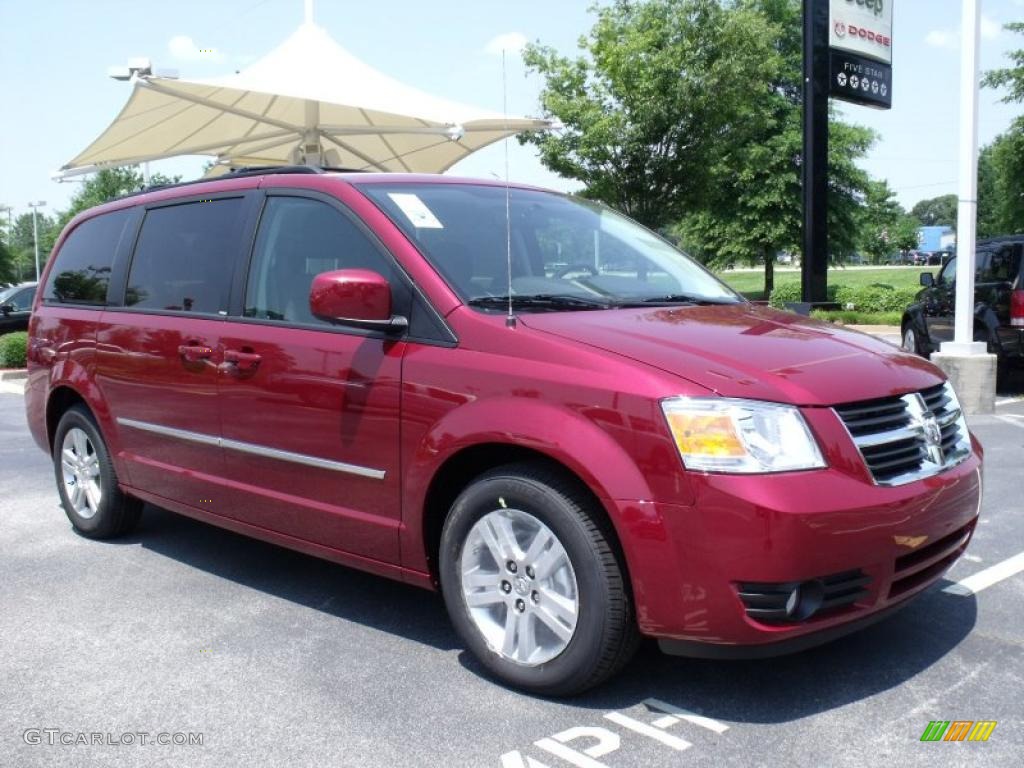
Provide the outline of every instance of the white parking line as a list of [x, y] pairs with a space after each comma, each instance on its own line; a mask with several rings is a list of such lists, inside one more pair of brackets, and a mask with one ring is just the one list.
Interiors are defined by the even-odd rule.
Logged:
[[1015, 414], [1007, 415], [1001, 415], [997, 414], [994, 418], [1017, 427], [1024, 428], [1024, 416]]
[[999, 563], [961, 580], [944, 588], [943, 591], [947, 593], [962, 596], [971, 596], [990, 586], [1024, 571], [1024, 551]]
[[995, 401], [995, 406], [1001, 406], [1024, 402], [1021, 398], [1006, 398], [999, 400]]
[[[689, 750], [694, 745], [685, 739], [666, 732], [668, 728], [683, 722], [704, 728], [720, 735], [729, 730], [729, 726], [716, 720], [673, 705], [655, 698], [647, 698], [640, 704], [660, 716], [650, 723], [635, 719], [620, 712], [609, 712], [604, 714], [605, 719], [617, 725], [646, 737], [678, 752]], [[597, 759], [620, 749], [622, 740], [619, 734], [604, 727], [590, 726], [576, 726], [533, 742], [534, 746], [579, 768], [609, 768]], [[548, 764], [518, 750], [514, 750], [500, 755], [502, 768], [549, 768]], [[585, 747], [577, 741], [597, 741]]]
[[656, 698], [647, 698], [643, 704], [655, 710], [666, 713], [669, 717], [663, 717], [654, 723], [658, 728], [666, 728], [678, 720], [683, 720], [695, 725], [711, 730], [717, 734], [721, 734], [728, 730], [728, 726], [712, 718], [700, 715], [665, 702]]

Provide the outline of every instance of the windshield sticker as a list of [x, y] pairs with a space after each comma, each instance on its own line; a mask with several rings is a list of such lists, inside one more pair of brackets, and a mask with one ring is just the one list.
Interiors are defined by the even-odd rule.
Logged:
[[444, 229], [443, 225], [426, 205], [416, 194], [406, 193], [387, 193], [393, 202], [398, 206], [415, 228]]

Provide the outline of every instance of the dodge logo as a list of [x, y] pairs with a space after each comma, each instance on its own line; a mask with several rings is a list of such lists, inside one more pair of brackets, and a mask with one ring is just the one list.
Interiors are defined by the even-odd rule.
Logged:
[[921, 394], [912, 394], [904, 397], [910, 419], [910, 426], [920, 431], [929, 462], [941, 465], [946, 460], [942, 444], [942, 435], [940, 426], [934, 414], [928, 408]]
[[842, 21], [837, 21], [834, 27], [836, 36], [842, 38], [846, 36], [847, 30], [846, 24]]

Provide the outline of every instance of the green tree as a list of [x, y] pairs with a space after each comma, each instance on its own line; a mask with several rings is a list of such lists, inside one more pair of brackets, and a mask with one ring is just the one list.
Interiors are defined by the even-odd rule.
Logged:
[[978, 233], [980, 237], [990, 237], [1003, 234], [1024, 233], [1024, 121], [1018, 121], [1011, 129], [998, 137], [981, 151], [979, 160], [978, 221]]
[[919, 243], [919, 223], [917, 219], [909, 214], [904, 214], [895, 224], [891, 233], [890, 240], [893, 251], [898, 251], [901, 253], [916, 249]]
[[[124, 195], [142, 190], [144, 186], [143, 176], [137, 166], [101, 170], [86, 180], [72, 198], [68, 209], [57, 215], [58, 232], [77, 214], [92, 207], [108, 202]], [[150, 186], [158, 186], [177, 182], [181, 177], [169, 177], [158, 173], [151, 177]]]
[[919, 221], [921, 226], [947, 226], [956, 228], [957, 224], [958, 200], [957, 195], [951, 194], [923, 200], [914, 205], [910, 213]]
[[[979, 165], [979, 234], [985, 236], [1024, 232], [1024, 117], [1018, 117], [1007, 131], [982, 150]], [[1006, 90], [1002, 100], [1006, 103], [1024, 103], [1024, 48], [1009, 52], [1011, 66], [990, 71], [984, 77], [983, 86]], [[1005, 30], [1024, 35], [1024, 21], [1005, 25]]]
[[[801, 171], [802, 137], [802, 48], [800, 39], [801, 5], [799, 0], [738, 0], [734, 8], [761, 18], [762, 35], [771, 43], [771, 54], [763, 60], [759, 75], [770, 86], [745, 104], [747, 121], [727, 150], [716, 154], [709, 170], [711, 182], [699, 205], [683, 216], [676, 230], [684, 245], [706, 262], [718, 267], [736, 263], [763, 264], [766, 296], [774, 289], [774, 266], [779, 250], [800, 250], [802, 237]], [[848, 255], [856, 248], [859, 205], [869, 178], [855, 163], [864, 156], [876, 137], [870, 130], [841, 122], [830, 116], [829, 209], [830, 245], [833, 257]]]
[[0, 284], [15, 282], [17, 277], [13, 255], [7, 247], [4, 241], [0, 240]]
[[[993, 70], [986, 73], [982, 82], [983, 86], [996, 89], [1005, 87], [1008, 91], [1002, 100], [1006, 103], [1024, 102], [1024, 49], [1018, 49], [1008, 54], [1013, 66]], [[1024, 22], [1016, 22], [1003, 26], [1008, 31], [1024, 35]]]
[[883, 263], [886, 257], [897, 248], [896, 243], [897, 229], [906, 215], [904, 210], [895, 198], [895, 194], [886, 181], [870, 181], [865, 191], [863, 207], [860, 213], [860, 222], [858, 243], [861, 251], [868, 255], [872, 263]]
[[527, 68], [545, 78], [540, 100], [543, 114], [562, 123], [562, 131], [524, 134], [519, 141], [537, 145], [543, 163], [555, 172], [584, 183], [584, 195], [604, 201], [654, 229], [677, 222], [687, 209], [699, 205], [709, 181], [709, 168], [734, 149], [758, 114], [750, 109], [770, 87], [764, 71], [773, 67], [777, 56], [772, 46], [777, 34], [766, 35], [764, 17], [748, 9], [712, 0], [618, 0], [596, 10], [596, 23], [578, 43], [582, 55], [570, 59], [543, 45], [529, 45], [523, 53]]
[[[34, 279], [35, 273], [35, 246], [33, 220], [33, 214], [29, 212], [15, 217], [10, 243], [10, 248], [15, 279], [20, 281]], [[46, 261], [59, 233], [54, 218], [40, 211], [37, 215], [39, 241], [39, 255], [40, 269]]]

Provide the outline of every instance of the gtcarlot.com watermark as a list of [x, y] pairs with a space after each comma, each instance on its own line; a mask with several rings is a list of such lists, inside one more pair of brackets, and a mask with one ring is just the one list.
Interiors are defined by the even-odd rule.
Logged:
[[129, 731], [121, 732], [71, 731], [58, 728], [30, 728], [24, 730], [22, 736], [24, 742], [29, 745], [66, 746], [203, 746], [205, 733], [200, 732], [173, 732]]

